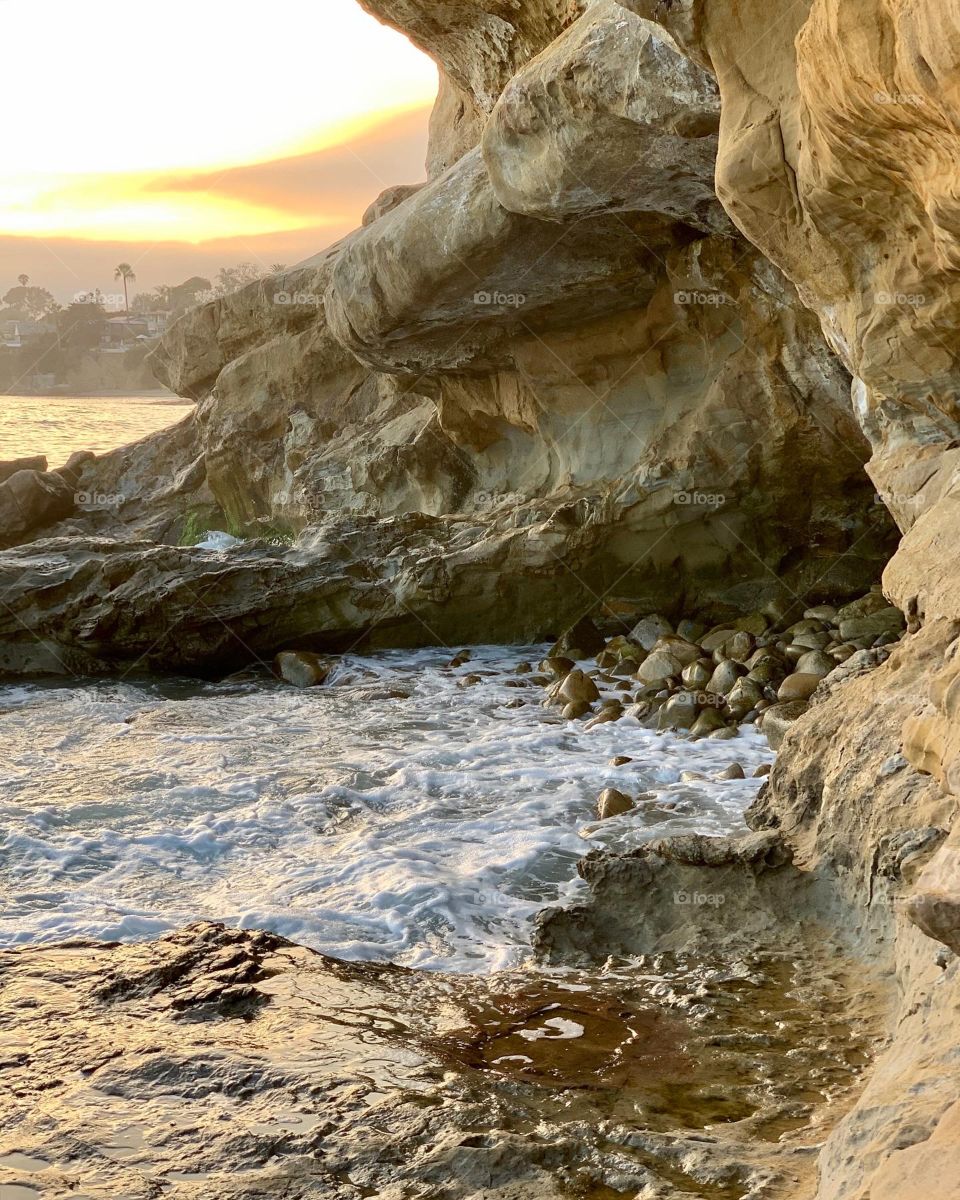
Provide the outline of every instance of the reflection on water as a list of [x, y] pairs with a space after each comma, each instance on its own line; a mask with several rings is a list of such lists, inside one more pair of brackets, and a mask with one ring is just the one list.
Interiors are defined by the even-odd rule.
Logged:
[[128, 396], [32, 396], [0, 395], [0, 460], [45, 454], [51, 468], [63, 465], [72, 452], [86, 450], [101, 454], [138, 440], [181, 420], [191, 406], [168, 392]]

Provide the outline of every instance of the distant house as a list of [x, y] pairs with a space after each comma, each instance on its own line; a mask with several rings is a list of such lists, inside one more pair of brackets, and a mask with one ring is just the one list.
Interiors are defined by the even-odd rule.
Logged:
[[169, 322], [169, 313], [162, 311], [155, 311], [142, 314], [138, 314], [140, 320], [145, 321], [147, 326], [147, 337], [152, 338], [160, 337], [165, 332]]
[[43, 337], [57, 332], [57, 327], [55, 323], [43, 321], [16, 320], [0, 322], [0, 344], [7, 348], [18, 349], [27, 346]]
[[103, 332], [100, 342], [100, 348], [107, 354], [125, 354], [127, 350], [144, 342], [154, 342], [167, 327], [167, 314], [160, 312], [146, 312], [107, 318], [103, 324]]
[[160, 337], [166, 328], [167, 314], [158, 312], [144, 314], [112, 316], [106, 318], [100, 346], [101, 350], [108, 353], [123, 353], [138, 344], [152, 341]]

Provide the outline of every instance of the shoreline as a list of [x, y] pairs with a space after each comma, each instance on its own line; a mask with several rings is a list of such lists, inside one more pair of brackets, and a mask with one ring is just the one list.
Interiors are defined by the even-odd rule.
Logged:
[[189, 406], [193, 406], [195, 402], [184, 398], [167, 389], [144, 389], [132, 392], [127, 389], [100, 389], [95, 391], [33, 392], [0, 393], [4, 399], [57, 400], [86, 399], [119, 399], [128, 398], [132, 400], [146, 399], [159, 403], [168, 403]]

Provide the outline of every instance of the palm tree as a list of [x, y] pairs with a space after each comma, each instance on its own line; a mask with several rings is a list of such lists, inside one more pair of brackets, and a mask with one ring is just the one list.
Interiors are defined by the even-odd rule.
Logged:
[[21, 287], [26, 288], [29, 282], [29, 276], [25, 274], [22, 274], [17, 277], [19, 283]]
[[287, 270], [286, 264], [275, 263], [270, 266], [270, 274], [282, 274]]
[[116, 267], [114, 276], [115, 280], [122, 280], [124, 290], [125, 306], [125, 310], [129, 315], [128, 281], [135, 281], [136, 277], [130, 264], [126, 263], [121, 263]]

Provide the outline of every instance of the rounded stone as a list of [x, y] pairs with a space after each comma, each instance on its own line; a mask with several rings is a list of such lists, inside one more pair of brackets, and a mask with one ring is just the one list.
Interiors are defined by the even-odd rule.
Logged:
[[705, 690], [714, 694], [727, 695], [741, 676], [746, 673], [745, 668], [729, 659], [718, 664], [706, 686]]
[[591, 703], [599, 699], [600, 694], [593, 680], [580, 669], [574, 669], [568, 673], [561, 683], [558, 691], [559, 697], [568, 703], [575, 703], [584, 702]]
[[743, 631], [738, 631], [728, 639], [723, 648], [728, 657], [739, 662], [745, 662], [754, 651], [754, 640], [750, 633]]
[[562, 656], [551, 656], [544, 659], [540, 664], [540, 669], [548, 673], [555, 679], [562, 679], [571, 671], [575, 668], [576, 664], [572, 659]]
[[793, 644], [797, 646], [801, 646], [811, 650], [820, 649], [824, 649], [830, 644], [832, 637], [830, 633], [824, 632], [819, 633], [802, 633], [795, 635]]
[[274, 664], [277, 674], [285, 681], [299, 688], [308, 688], [318, 686], [325, 682], [333, 669], [336, 660], [305, 651], [284, 651], [277, 655]]
[[779, 659], [768, 656], [757, 663], [750, 669], [748, 677], [761, 685], [779, 683], [785, 677], [786, 669]]
[[659, 638], [665, 635], [674, 633], [674, 628], [668, 620], [658, 614], [654, 614], [643, 619], [634, 626], [629, 635], [629, 639], [648, 651], [652, 650]]
[[705, 689], [713, 673], [711, 665], [701, 659], [684, 667], [682, 674], [682, 681], [685, 686], [693, 690]]
[[821, 633], [826, 631], [823, 622], [815, 619], [803, 619], [788, 627], [785, 632], [793, 639], [799, 634], [816, 633]]
[[683, 666], [689, 665], [700, 657], [700, 648], [696, 645], [674, 635], [668, 635], [659, 639], [654, 649], [654, 653], [663, 652], [667, 653]]
[[683, 619], [677, 625], [677, 635], [688, 642], [697, 643], [706, 631], [703, 625], [693, 620]]
[[811, 674], [823, 678], [836, 668], [836, 661], [829, 655], [817, 649], [804, 654], [796, 662], [796, 673]]
[[742, 720], [764, 698], [762, 686], [748, 677], [737, 679], [727, 696], [727, 703], [731, 714], [734, 718]]
[[817, 674], [797, 672], [787, 677], [780, 686], [777, 693], [777, 702], [806, 701], [811, 697], [819, 685], [821, 677]]
[[726, 723], [720, 711], [715, 707], [711, 706], [703, 709], [699, 714], [696, 721], [690, 731], [693, 737], [703, 737], [714, 733], [719, 730], [726, 729]]
[[681, 671], [681, 664], [671, 655], [661, 650], [650, 654], [637, 670], [636, 677], [639, 681], [649, 684], [659, 683], [673, 676], [679, 676]]
[[624, 793], [614, 788], [607, 788], [600, 795], [597, 802], [597, 811], [599, 819], [604, 820], [629, 812], [634, 808], [634, 801]]
[[696, 721], [698, 713], [698, 708], [696, 697], [693, 693], [681, 692], [667, 701], [660, 710], [658, 728], [662, 730], [687, 730], [692, 728]]
[[721, 648], [728, 639], [734, 635], [737, 631], [730, 627], [718, 627], [711, 631], [701, 639], [700, 645], [704, 651], [711, 654], [716, 650]]
[[808, 704], [802, 700], [776, 704], [763, 713], [762, 731], [772, 749], [779, 750], [790, 728], [808, 709]]

